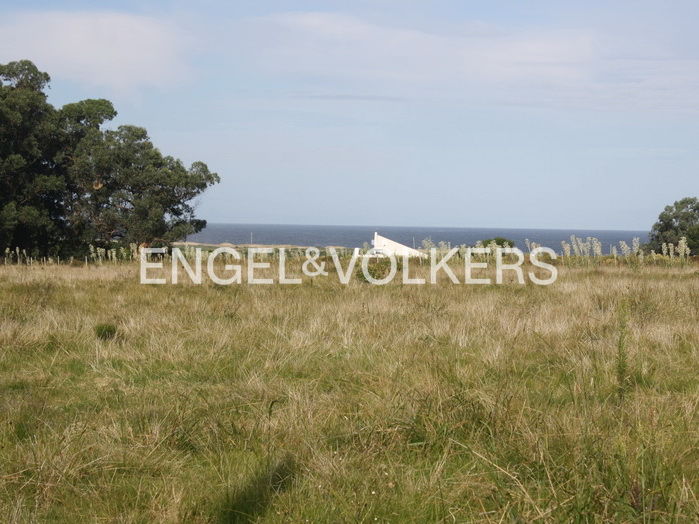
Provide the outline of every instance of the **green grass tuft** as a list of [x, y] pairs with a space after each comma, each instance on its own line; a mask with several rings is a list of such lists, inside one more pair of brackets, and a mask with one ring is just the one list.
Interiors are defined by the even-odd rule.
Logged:
[[108, 340], [112, 339], [116, 336], [117, 332], [117, 327], [113, 324], [108, 324], [102, 323], [104, 324], [99, 324], [95, 326], [95, 333], [98, 338], [102, 340]]

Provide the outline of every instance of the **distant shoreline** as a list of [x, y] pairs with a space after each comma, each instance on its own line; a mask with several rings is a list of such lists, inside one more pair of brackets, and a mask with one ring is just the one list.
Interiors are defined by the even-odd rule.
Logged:
[[277, 247], [342, 246], [349, 248], [362, 247], [370, 242], [376, 232], [406, 246], [417, 248], [423, 247], [422, 241], [428, 239], [433, 243], [443, 242], [452, 246], [465, 245], [474, 245], [479, 241], [500, 237], [513, 241], [517, 247], [524, 248], [528, 241], [556, 249], [560, 248], [562, 241], [569, 242], [571, 234], [584, 239], [589, 236], [597, 238], [608, 249], [610, 244], [618, 244], [621, 240], [630, 245], [634, 237], [638, 237], [642, 243], [648, 241], [648, 231], [575, 229], [577, 230], [506, 228], [457, 228], [377, 226], [278, 225], [260, 224], [233, 224], [209, 223], [205, 229], [198, 233], [190, 236], [185, 240], [192, 245], [197, 244], [217, 246]]
[[215, 249], [221, 247], [239, 248], [243, 249], [256, 248], [272, 248], [277, 249], [281, 248], [290, 249], [306, 249], [309, 247], [317, 247], [343, 249], [349, 249], [345, 246], [315, 246], [305, 245], [283, 244], [253, 244], [247, 243], [235, 244], [227, 242], [215, 243], [194, 242], [188, 241], [181, 241], [179, 242], [173, 242], [173, 246], [180, 247], [189, 247], [187, 246]]
[[331, 224], [271, 223], [226, 222], [208, 221], [206, 227], [217, 226], [247, 227], [282, 228], [315, 228], [338, 229], [406, 229], [418, 231], [437, 230], [467, 231], [488, 230], [517, 231], [525, 232], [530, 231], [551, 231], [565, 233], [575, 234], [588, 231], [596, 231], [612, 233], [621, 232], [633, 232], [649, 234], [650, 230], [623, 229], [585, 228], [580, 227], [572, 228], [517, 227], [504, 227], [490, 226], [486, 227], [468, 226], [422, 226], [400, 225], [365, 225], [347, 224], [343, 225]]

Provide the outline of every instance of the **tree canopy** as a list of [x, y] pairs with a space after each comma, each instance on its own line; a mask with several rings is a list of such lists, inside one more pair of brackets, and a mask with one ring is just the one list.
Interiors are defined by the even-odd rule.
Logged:
[[657, 221], [653, 226], [651, 231], [649, 247], [659, 252], [663, 243], [672, 243], [676, 246], [681, 237], [686, 237], [692, 253], [696, 254], [699, 249], [699, 199], [692, 197], [688, 197], [675, 202], [673, 205], [668, 205], [660, 214]]
[[195, 218], [192, 200], [220, 180], [203, 162], [195, 162], [187, 169], [179, 159], [163, 155], [151, 142], [145, 129], [127, 125], [105, 130], [104, 125], [118, 114], [109, 100], [89, 99], [55, 108], [47, 101], [45, 91], [50, 81], [49, 74], [39, 71], [31, 61], [22, 60], [0, 65], [0, 250], [22, 248], [35, 254], [74, 254], [84, 251], [89, 244], [107, 248], [134, 242], [166, 244], [202, 229], [206, 222]]

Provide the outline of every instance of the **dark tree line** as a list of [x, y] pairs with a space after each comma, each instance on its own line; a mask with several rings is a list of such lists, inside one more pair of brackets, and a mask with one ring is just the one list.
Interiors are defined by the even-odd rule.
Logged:
[[203, 162], [195, 162], [188, 169], [176, 158], [162, 155], [150, 140], [145, 129], [133, 126], [119, 126], [115, 131], [102, 126], [117, 115], [111, 102], [103, 99], [88, 99], [56, 108], [49, 104], [45, 92], [50, 80], [49, 75], [38, 70], [31, 61], [23, 60], [0, 65], [0, 250], [19, 248], [36, 255], [69, 255], [83, 253], [89, 244], [106, 248], [133, 243], [166, 244], [202, 229], [206, 222], [195, 218], [192, 200], [220, 179]]

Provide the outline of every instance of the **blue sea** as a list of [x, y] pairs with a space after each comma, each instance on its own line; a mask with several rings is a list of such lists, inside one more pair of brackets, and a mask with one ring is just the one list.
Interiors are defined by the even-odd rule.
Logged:
[[533, 229], [499, 228], [414, 227], [374, 226], [287, 225], [210, 223], [204, 230], [187, 238], [188, 241], [216, 244], [220, 243], [245, 244], [251, 243], [269, 245], [283, 244], [324, 247], [328, 246], [361, 247], [372, 240], [374, 232], [406, 245], [420, 247], [423, 239], [429, 238], [435, 243], [443, 241], [455, 246], [463, 244], [474, 245], [477, 241], [497, 237], [504, 237], [515, 242], [516, 246], [525, 249], [525, 238], [560, 252], [562, 240], [569, 241], [571, 234], [584, 239], [589, 236], [599, 238], [606, 253], [610, 244], [615, 244], [622, 240], [630, 244], [634, 237], [639, 237], [642, 243], [648, 240], [648, 231]]

